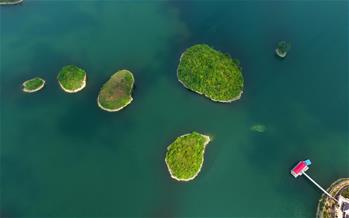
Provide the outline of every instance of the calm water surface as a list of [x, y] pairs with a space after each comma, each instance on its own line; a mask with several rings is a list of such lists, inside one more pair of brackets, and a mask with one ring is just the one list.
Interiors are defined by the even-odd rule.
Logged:
[[[309, 172], [320, 184], [327, 186], [338, 177], [349, 177], [348, 104], [348, 59], [348, 23], [348, 1], [292, 1], [288, 2], [268, 1], [74, 1], [50, 1], [26, 0], [23, 5], [0, 8], [1, 36], [1, 216], [6, 217], [141, 217], [313, 217], [320, 192], [304, 178], [294, 179], [288, 171], [299, 159], [310, 158], [314, 163]], [[239, 59], [243, 68], [245, 83], [244, 94], [240, 100], [229, 104], [217, 104], [186, 90], [176, 79], [176, 70], [179, 57], [183, 50], [196, 43], [206, 43]], [[177, 136], [194, 130], [210, 135], [215, 139], [208, 146], [202, 171], [193, 182], [179, 183], [171, 179], [164, 163], [166, 148]], [[118, 113], [106, 113], [96, 106], [97, 91], [113, 72], [125, 68], [134, 72], [136, 83], [133, 103]], [[66, 64], [76, 64], [88, 72], [88, 85], [81, 93], [67, 94], [61, 91], [56, 81], [57, 72]], [[41, 76], [48, 81], [44, 90], [34, 94], [24, 94], [21, 90], [21, 82], [34, 76]], [[274, 56], [275, 45], [281, 39], [293, 43], [287, 59], [281, 60]], [[257, 123], [265, 125], [267, 129], [264, 133], [251, 132], [250, 127]]]

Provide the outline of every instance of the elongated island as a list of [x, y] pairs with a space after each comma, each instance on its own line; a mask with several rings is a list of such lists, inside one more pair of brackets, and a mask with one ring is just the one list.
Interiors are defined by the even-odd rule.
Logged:
[[62, 68], [58, 74], [57, 78], [60, 86], [65, 92], [70, 93], [75, 93], [81, 91], [86, 85], [86, 71], [74, 65], [67, 65]]
[[30, 93], [36, 92], [40, 90], [44, 87], [45, 83], [45, 80], [39, 77], [35, 77], [26, 81], [22, 83], [23, 89], [21, 89], [25, 92]]
[[240, 98], [243, 92], [243, 85], [244, 81], [242, 73], [242, 69], [238, 60], [232, 59], [229, 55], [216, 50], [205, 44], [198, 44], [189, 48], [181, 55], [179, 64], [177, 70], [177, 75], [179, 82], [183, 84], [186, 88], [199, 94], [203, 95], [216, 102], [231, 102]]
[[203, 165], [206, 146], [210, 141], [210, 137], [196, 132], [192, 132], [178, 137], [174, 142], [167, 147], [167, 151], [165, 159], [165, 162], [172, 178], [179, 181], [189, 181], [194, 179], [199, 173]]
[[349, 178], [342, 178], [337, 180], [333, 183], [330, 186], [327, 190], [327, 192], [337, 200], [337, 202], [333, 199], [328, 197], [327, 195], [323, 194], [322, 195], [318, 203], [316, 217], [319, 218], [327, 218], [344, 217], [348, 217], [349, 215]]
[[23, 0], [0, 0], [0, 5], [12, 5], [19, 4], [23, 2]]
[[118, 111], [122, 109], [132, 102], [133, 98], [132, 97], [132, 93], [135, 80], [133, 75], [130, 71], [126, 70], [121, 70], [113, 74], [110, 78], [102, 87], [98, 95], [97, 99], [97, 103], [100, 108], [104, 110], [109, 112], [113, 112]]

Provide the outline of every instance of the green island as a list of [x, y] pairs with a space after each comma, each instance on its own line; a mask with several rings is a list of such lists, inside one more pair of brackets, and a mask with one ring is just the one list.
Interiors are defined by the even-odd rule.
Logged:
[[204, 154], [206, 146], [210, 141], [210, 137], [196, 132], [191, 132], [193, 133], [183, 135], [179, 137], [171, 144], [167, 147], [167, 151], [165, 159], [165, 162], [172, 178], [179, 181], [189, 181], [195, 178], [199, 173], [202, 167], [204, 160]]
[[120, 70], [111, 76], [109, 80], [103, 85], [98, 95], [97, 102], [99, 107], [104, 110], [109, 112], [113, 112], [118, 111], [125, 107], [132, 102], [133, 98], [132, 97], [132, 92], [135, 80], [133, 75], [130, 71], [126, 70]]
[[39, 77], [35, 77], [26, 81], [22, 83], [23, 89], [21, 89], [25, 92], [30, 93], [36, 92], [40, 90], [44, 87], [46, 81]]
[[83, 89], [86, 85], [86, 72], [82, 69], [76, 66], [72, 65], [67, 65], [62, 68], [58, 74], [57, 78], [60, 86], [65, 92], [70, 93], [75, 93]]
[[337, 199], [337, 202], [331, 198], [324, 194], [323, 193], [318, 203], [316, 217], [319, 218], [326, 218], [345, 217], [349, 216], [349, 178], [342, 178], [337, 180], [333, 183], [330, 186], [327, 190], [328, 193], [336, 199]]
[[11, 5], [18, 4], [23, 2], [23, 0], [0, 0], [0, 5]]
[[216, 50], [205, 44], [198, 44], [186, 49], [181, 56], [177, 71], [178, 80], [188, 89], [205, 96], [214, 101], [221, 102], [231, 102], [240, 98], [243, 92], [243, 86], [244, 80], [241, 71], [242, 69], [238, 60], [232, 59], [229, 55]]
[[291, 47], [291, 44], [285, 41], [280, 41], [279, 43], [278, 41], [277, 48], [275, 50], [276, 53], [279, 57], [284, 58], [285, 58], [287, 54]]

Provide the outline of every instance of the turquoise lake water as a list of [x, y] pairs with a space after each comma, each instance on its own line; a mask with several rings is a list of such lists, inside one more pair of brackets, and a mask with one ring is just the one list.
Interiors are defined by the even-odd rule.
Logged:
[[[1, 217], [314, 217], [317, 202], [321, 194], [305, 177], [294, 179], [289, 172], [297, 161], [308, 158], [314, 162], [308, 173], [325, 188], [338, 178], [349, 176], [348, 104], [349, 46], [349, 5], [348, 1], [154, 1], [26, 1], [19, 6], [0, 7], [1, 37], [0, 41], [1, 107]], [[240, 60], [245, 81], [244, 93], [241, 99], [229, 104], [215, 103], [187, 90], [177, 81], [176, 70], [180, 54], [188, 47], [197, 43], [206, 43]], [[176, 137], [194, 130], [212, 136], [214, 140], [207, 146], [203, 169], [196, 179], [187, 183], [180, 183], [170, 178], [164, 160], [166, 148]], [[134, 73], [136, 83], [133, 95], [134, 101], [122, 111], [114, 113], [104, 112], [97, 107], [96, 98], [102, 84], [118, 69], [128, 69]], [[87, 70], [88, 78], [86, 89], [76, 94], [65, 94], [58, 86], [56, 76], [61, 67], [68, 64], [75, 64]], [[38, 93], [26, 94], [21, 91], [21, 82], [35, 76], [46, 78], [46, 87]], [[293, 46], [286, 59], [282, 61], [274, 55], [275, 44], [280, 40], [288, 40]], [[266, 131], [262, 133], [249, 130], [255, 124], [265, 125]]]

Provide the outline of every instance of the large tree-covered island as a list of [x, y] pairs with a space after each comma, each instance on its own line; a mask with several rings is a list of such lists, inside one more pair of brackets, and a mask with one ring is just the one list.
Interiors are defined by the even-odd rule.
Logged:
[[214, 49], [205, 44], [198, 44], [187, 49], [181, 56], [177, 71], [178, 80], [187, 88], [197, 93], [205, 96], [214, 101], [221, 102], [231, 102], [240, 98], [242, 94], [244, 80], [242, 75], [239, 61], [231, 58], [230, 56]]
[[82, 69], [76, 66], [72, 65], [67, 65], [62, 68], [57, 76], [58, 82], [61, 88], [66, 92], [71, 93], [75, 93], [83, 89], [86, 85], [86, 72]]
[[102, 109], [109, 112], [113, 112], [118, 111], [125, 107], [132, 102], [133, 98], [132, 97], [132, 92], [135, 80], [133, 75], [130, 71], [126, 70], [120, 70], [111, 76], [109, 80], [103, 85], [99, 93], [97, 100], [98, 106]]
[[24, 92], [31, 93], [41, 90], [44, 86], [45, 84], [45, 80], [39, 77], [35, 77], [33, 78], [28, 80], [24, 82], [23, 81], [22, 87], [23, 85], [23, 89], [22, 89]]
[[196, 132], [191, 133], [183, 135], [179, 137], [171, 144], [167, 147], [167, 151], [165, 161], [171, 177], [179, 181], [188, 181], [194, 179], [199, 173], [202, 167], [204, 160], [204, 154], [206, 146], [210, 141], [210, 137]]

